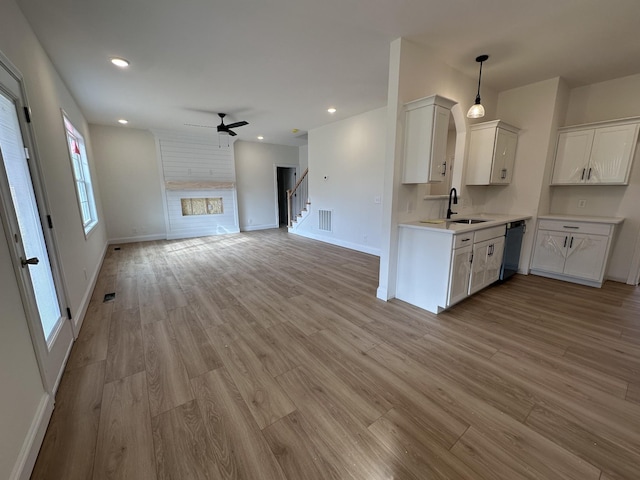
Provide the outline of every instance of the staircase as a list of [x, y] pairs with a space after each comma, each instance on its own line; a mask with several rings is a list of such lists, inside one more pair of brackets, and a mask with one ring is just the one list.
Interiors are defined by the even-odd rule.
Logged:
[[310, 203], [308, 195], [308, 167], [300, 177], [293, 189], [287, 190], [288, 226], [288, 231], [294, 231], [309, 213], [310, 207]]

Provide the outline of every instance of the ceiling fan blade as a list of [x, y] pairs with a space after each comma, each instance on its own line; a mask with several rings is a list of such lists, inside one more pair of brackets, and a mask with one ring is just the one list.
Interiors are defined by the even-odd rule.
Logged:
[[228, 134], [231, 136], [235, 136], [238, 134], [230, 130], [227, 130]]
[[226, 125], [227, 128], [235, 128], [243, 126], [248, 125], [248, 122], [244, 121], [239, 121], [241, 122], [237, 122], [230, 124]]

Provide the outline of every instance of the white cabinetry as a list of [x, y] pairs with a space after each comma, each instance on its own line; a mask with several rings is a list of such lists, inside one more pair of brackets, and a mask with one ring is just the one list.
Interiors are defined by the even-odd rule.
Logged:
[[546, 218], [539, 219], [535, 241], [534, 253], [531, 265], [531, 273], [549, 277], [597, 287], [602, 286], [614, 229], [616, 224], [622, 222], [620, 218], [595, 220], [585, 222], [568, 217], [561, 220], [553, 220]]
[[493, 283], [498, 280], [503, 257], [505, 237], [505, 225], [500, 226], [478, 231], [475, 236], [473, 247], [472, 265], [469, 284], [469, 294], [472, 294]]
[[430, 229], [407, 225], [400, 225], [398, 252], [398, 266], [396, 286], [396, 298], [407, 302], [434, 313], [438, 313], [483, 288], [498, 280], [504, 244], [505, 224], [452, 235], [451, 231]]
[[402, 183], [409, 184], [441, 182], [446, 178], [446, 153], [450, 111], [457, 102], [435, 95], [404, 104], [405, 120], [404, 165]]
[[566, 127], [559, 130], [552, 181], [552, 185], [597, 184], [620, 185], [628, 184], [629, 175], [638, 139], [639, 118], [624, 121], [610, 122], [594, 125], [585, 125], [577, 127]]
[[471, 125], [470, 131], [467, 176], [466, 185], [509, 184], [512, 179], [518, 136], [518, 129], [499, 120]]
[[473, 240], [474, 234], [472, 232], [467, 234], [459, 234], [454, 237], [454, 248], [452, 254], [449, 281], [449, 286], [446, 306], [450, 306], [466, 298], [469, 294], [469, 286], [473, 246]]

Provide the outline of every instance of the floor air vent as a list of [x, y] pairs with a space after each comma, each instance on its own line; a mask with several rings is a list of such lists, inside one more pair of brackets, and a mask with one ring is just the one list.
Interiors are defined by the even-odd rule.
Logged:
[[328, 210], [319, 210], [318, 212], [319, 220], [318, 229], [324, 231], [332, 231], [332, 211]]

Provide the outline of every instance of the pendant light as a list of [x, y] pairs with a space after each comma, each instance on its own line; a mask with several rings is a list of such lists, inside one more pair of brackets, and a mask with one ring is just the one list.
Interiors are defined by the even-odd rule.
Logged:
[[476, 57], [476, 62], [480, 62], [480, 67], [478, 85], [478, 89], [474, 105], [472, 105], [467, 114], [467, 118], [480, 118], [485, 116], [485, 110], [481, 103], [480, 94], [480, 86], [481, 82], [482, 66], [483, 62], [487, 60], [489, 57], [487, 54]]

